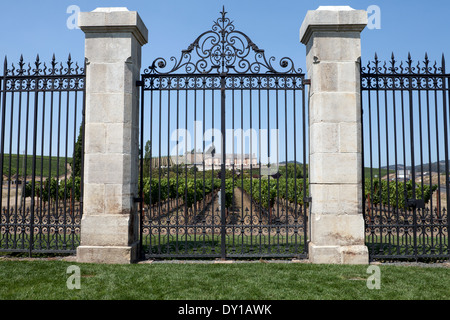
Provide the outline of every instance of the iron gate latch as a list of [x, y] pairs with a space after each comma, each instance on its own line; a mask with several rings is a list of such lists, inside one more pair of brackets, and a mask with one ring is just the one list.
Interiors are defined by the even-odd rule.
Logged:
[[410, 208], [421, 209], [425, 209], [425, 204], [423, 199], [407, 199], [406, 202], [406, 206]]

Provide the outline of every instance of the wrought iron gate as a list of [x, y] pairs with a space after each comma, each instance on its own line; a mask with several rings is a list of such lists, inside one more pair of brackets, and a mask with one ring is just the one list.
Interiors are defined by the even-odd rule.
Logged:
[[365, 176], [363, 181], [367, 244], [372, 259], [407, 258], [448, 258], [450, 254], [448, 209], [450, 201], [449, 192], [449, 125], [450, 75], [446, 74], [444, 56], [440, 66], [435, 62], [431, 62], [426, 55], [423, 62], [413, 62], [410, 56], [405, 62], [397, 62], [393, 54], [390, 61], [383, 63], [376, 58], [361, 70], [362, 119], [363, 125], [364, 156], [363, 165]]
[[279, 63], [280, 72], [272, 65], [274, 58], [266, 59], [265, 54], [248, 36], [236, 30], [224, 9], [210, 30], [200, 35], [181, 55], [179, 59], [172, 57], [173, 68], [162, 58], [157, 58], [145, 72], [138, 83], [141, 87], [141, 144], [140, 167], [141, 217], [141, 241], [143, 252], [148, 257], [307, 257], [307, 212], [308, 208], [307, 159], [307, 108], [305, 104], [305, 77], [301, 70], [295, 68], [291, 58], [282, 58]]

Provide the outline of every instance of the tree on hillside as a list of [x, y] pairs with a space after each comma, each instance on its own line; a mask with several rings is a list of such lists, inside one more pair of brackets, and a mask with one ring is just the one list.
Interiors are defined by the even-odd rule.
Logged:
[[150, 168], [152, 164], [152, 147], [151, 140], [148, 140], [145, 145], [144, 150], [143, 169], [142, 167], [143, 171], [145, 177], [148, 177], [150, 172]]
[[74, 148], [73, 156], [71, 165], [72, 171], [72, 175], [76, 177], [81, 177], [82, 162], [83, 152], [83, 130], [82, 132], [83, 125], [80, 125], [78, 137], [76, 142]]

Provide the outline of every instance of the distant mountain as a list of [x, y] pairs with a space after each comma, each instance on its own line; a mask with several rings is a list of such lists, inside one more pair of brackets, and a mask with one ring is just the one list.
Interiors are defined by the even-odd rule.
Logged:
[[[296, 163], [300, 165], [302, 165], [302, 163], [298, 161], [296, 162], [292, 160], [287, 162], [288, 163]], [[286, 161], [283, 161], [278, 163], [281, 165], [287, 164], [286, 163]]]
[[[423, 172], [436, 172], [445, 173], [445, 160], [440, 160], [442, 161], [430, 163], [432, 164], [431, 165], [427, 163], [422, 165], [422, 167], [420, 164], [415, 166], [415, 172], [418, 173], [422, 171], [423, 168]], [[389, 167], [385, 166], [381, 168], [383, 169], [396, 170], [396, 165], [391, 165]], [[397, 164], [397, 169], [400, 170], [404, 169], [406, 167], [402, 164]], [[407, 165], [406, 170], [411, 170], [412, 166], [408, 166]]]

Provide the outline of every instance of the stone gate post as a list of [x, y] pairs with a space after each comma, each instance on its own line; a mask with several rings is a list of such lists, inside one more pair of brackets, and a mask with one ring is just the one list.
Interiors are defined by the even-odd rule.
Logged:
[[368, 264], [368, 252], [364, 239], [364, 224], [362, 211], [361, 120], [360, 91], [360, 59], [361, 53], [360, 34], [367, 24], [367, 11], [355, 10], [347, 6], [343, 7], [321, 7], [313, 11], [308, 11], [300, 30], [300, 41], [306, 45], [307, 59], [307, 70], [311, 83], [309, 96], [310, 100], [310, 186], [312, 201], [311, 206], [309, 256], [311, 263], [360, 264]]
[[148, 41], [148, 31], [137, 12], [132, 12], [124, 8], [99, 8], [91, 12], [82, 12], [79, 16], [79, 26], [85, 34], [86, 80], [85, 147], [84, 186], [84, 210], [81, 225], [81, 243], [77, 250], [77, 262], [112, 263], [131, 263], [138, 258], [138, 215], [137, 206], [134, 200], [138, 195], [139, 103], [139, 91], [135, 84], [140, 77], [141, 57], [141, 47]]

